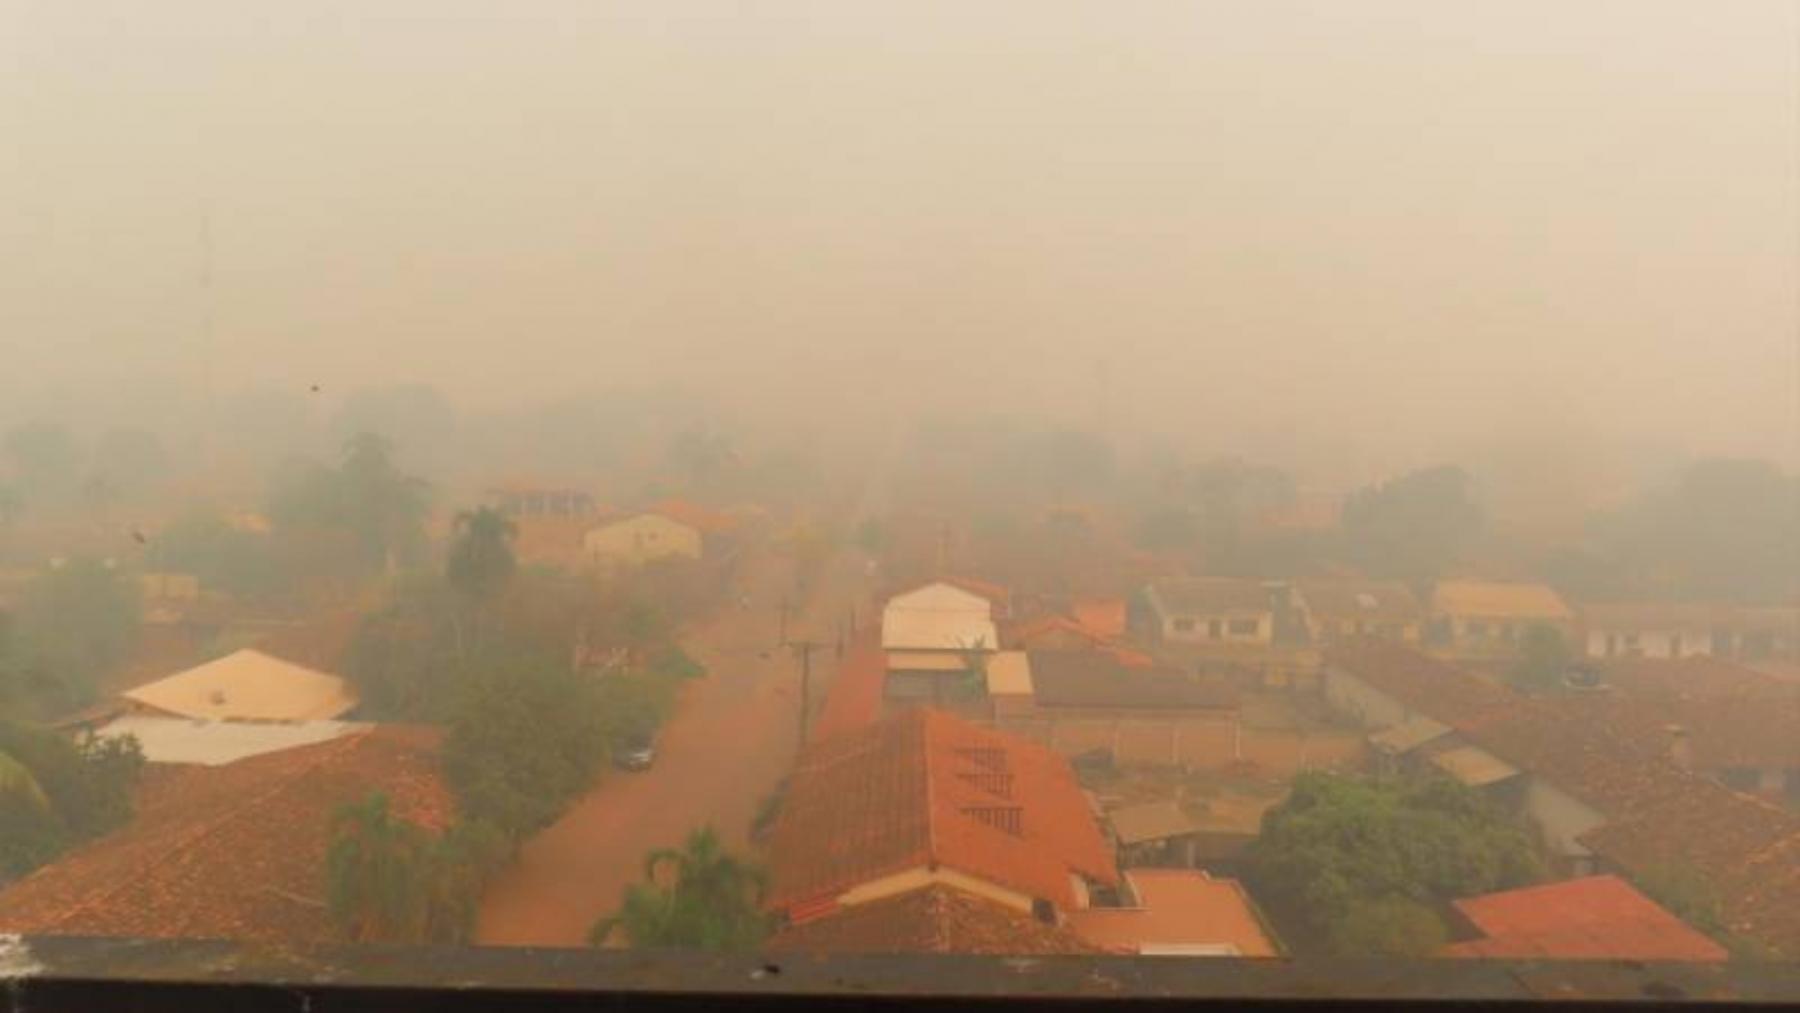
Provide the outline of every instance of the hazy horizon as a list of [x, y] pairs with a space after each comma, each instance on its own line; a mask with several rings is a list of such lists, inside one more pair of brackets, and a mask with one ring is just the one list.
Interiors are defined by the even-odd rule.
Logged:
[[0, 334], [29, 367], [0, 382], [8, 421], [67, 412], [192, 417], [205, 398], [416, 383], [436, 385], [475, 415], [673, 382], [731, 412], [837, 428], [951, 411], [1009, 415], [1334, 463], [1350, 476], [1507, 444], [1664, 448], [1800, 460], [1800, 61], [1796, 7], [1784, 2], [1455, 5], [1409, 2], [1134, 5], [1125, 9], [930, 3], [881, 8], [828, 4], [530, 3], [496, 15], [473, 3], [316, 4], [266, 11], [218, 2], [62, 5], [11, 0], [0, 26], [12, 87], [0, 107], [14, 156], [0, 161], [8, 224], [0, 236]]

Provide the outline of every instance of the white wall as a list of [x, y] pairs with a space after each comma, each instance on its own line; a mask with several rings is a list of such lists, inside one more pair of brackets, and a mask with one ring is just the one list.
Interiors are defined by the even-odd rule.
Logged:
[[[1172, 615], [1165, 620], [1162, 627], [1162, 637], [1166, 642], [1196, 644], [1266, 644], [1272, 642], [1273, 617], [1270, 612], [1256, 613], [1232, 613], [1209, 615]], [[1250, 633], [1233, 633], [1230, 626], [1233, 621], [1255, 621], [1255, 631]], [[1211, 635], [1210, 624], [1215, 621], [1220, 622], [1220, 636], [1215, 638]], [[1191, 629], [1183, 630], [1178, 628], [1178, 623], [1192, 623]]]

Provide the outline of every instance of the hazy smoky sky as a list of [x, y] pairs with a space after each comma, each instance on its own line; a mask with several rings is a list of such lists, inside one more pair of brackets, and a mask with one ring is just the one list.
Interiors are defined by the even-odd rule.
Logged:
[[[815, 2], [300, 0], [0, 0], [0, 340], [9, 350], [0, 396], [28, 409], [112, 389], [150, 404], [190, 400], [198, 385], [430, 383], [477, 407], [674, 376], [736, 404], [766, 397], [788, 412], [928, 411], [946, 405], [1185, 432], [1222, 445], [1253, 438], [1420, 452], [1516, 426], [1793, 457], [1800, 420], [1800, 16], [1791, 0], [1090, 2]], [[203, 222], [213, 247], [213, 347], [204, 342]]]

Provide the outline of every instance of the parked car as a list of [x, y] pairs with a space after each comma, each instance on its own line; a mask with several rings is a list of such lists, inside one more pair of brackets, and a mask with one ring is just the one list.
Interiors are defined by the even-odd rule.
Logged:
[[656, 753], [654, 738], [649, 736], [624, 739], [613, 748], [613, 764], [619, 769], [632, 772], [639, 772], [647, 770], [654, 764]]

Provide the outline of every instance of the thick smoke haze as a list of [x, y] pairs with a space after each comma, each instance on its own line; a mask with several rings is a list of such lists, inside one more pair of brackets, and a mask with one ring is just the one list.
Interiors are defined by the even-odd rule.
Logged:
[[471, 411], [504, 413], [530, 401], [676, 383], [723, 407], [834, 427], [980, 410], [1265, 452], [1354, 479], [1456, 451], [1516, 458], [1532, 445], [1795, 457], [1800, 399], [1800, 16], [1787, 0], [1466, 4], [1433, 2], [1036, 4], [314, 2], [285, 4], [0, 1], [0, 337], [11, 365], [0, 385], [6, 421], [59, 411], [193, 419], [223, 398], [403, 383], [434, 384]]

